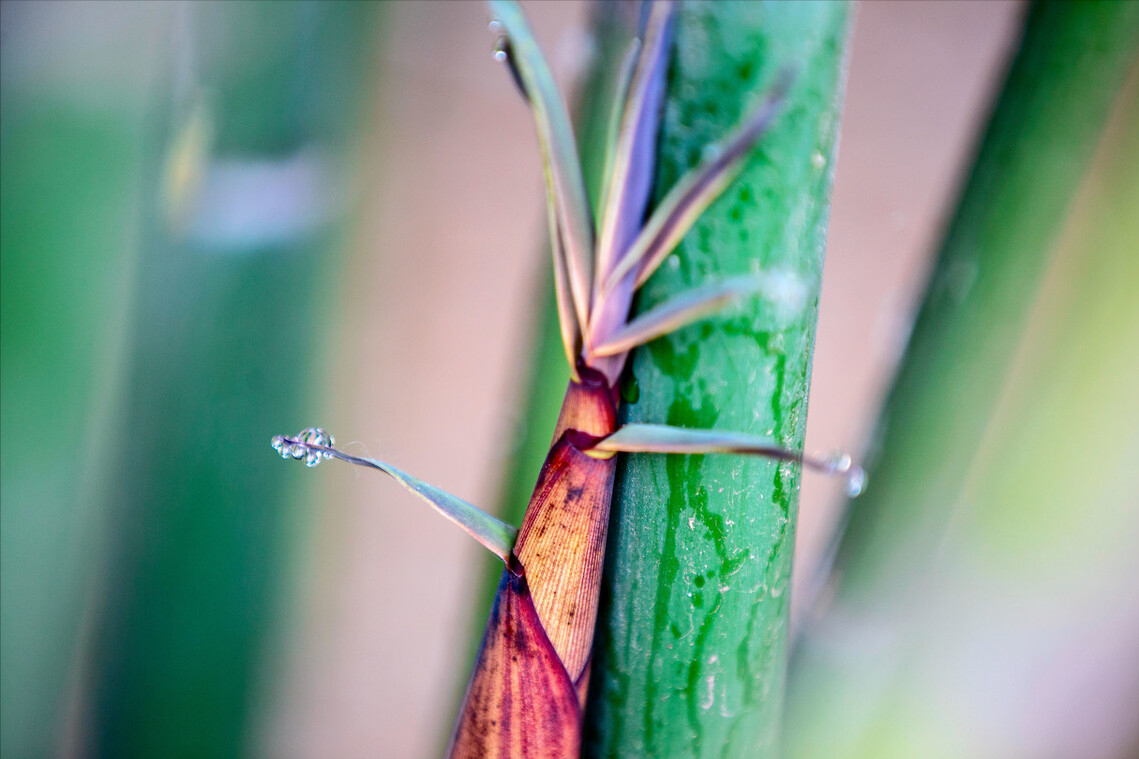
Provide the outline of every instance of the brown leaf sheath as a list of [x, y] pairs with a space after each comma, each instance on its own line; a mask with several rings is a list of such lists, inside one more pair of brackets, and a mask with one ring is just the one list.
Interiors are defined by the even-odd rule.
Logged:
[[580, 382], [570, 382], [555, 433], [555, 442], [543, 466], [514, 547], [514, 553], [524, 568], [539, 616], [572, 681], [577, 681], [584, 671], [592, 644], [616, 458], [600, 459], [586, 455], [573, 444], [576, 434], [591, 438], [609, 436], [616, 428], [616, 409], [612, 392], [601, 373], [579, 366]]
[[[580, 382], [570, 381], [555, 434], [555, 442], [543, 466], [515, 545], [511, 565], [505, 570], [459, 718], [450, 754], [451, 758], [480, 757], [577, 756], [581, 730], [581, 704], [584, 700], [603, 563], [616, 458], [600, 459], [583, 454], [574, 441], [607, 436], [617, 428], [614, 394], [600, 373], [582, 367]], [[564, 705], [568, 698], [575, 710], [571, 720]]]
[[513, 757], [520, 759], [576, 759], [579, 755], [581, 735], [581, 708], [574, 687], [543, 629], [520, 566], [506, 569], [500, 583], [474, 671], [452, 741], [450, 756], [454, 759]]

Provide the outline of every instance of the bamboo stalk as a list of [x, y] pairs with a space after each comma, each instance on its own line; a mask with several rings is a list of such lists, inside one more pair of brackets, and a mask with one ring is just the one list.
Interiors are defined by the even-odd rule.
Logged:
[[[739, 4], [686, 3], [680, 16], [659, 154], [656, 197], [660, 199], [685, 168], [700, 162], [703, 147], [727, 133], [784, 65], [799, 69], [785, 110], [735, 182], [707, 212], [651, 280], [636, 306], [637, 313], [710, 280], [775, 268], [792, 271], [806, 286], [808, 308], [788, 326], [773, 327], [773, 314], [761, 304], [684, 329], [633, 352], [627, 397], [640, 396], [626, 406], [626, 420], [741, 431], [774, 437], [783, 447], [801, 448], [840, 99], [849, 10], [844, 4], [753, 3]], [[775, 756], [783, 690], [789, 581], [799, 474], [795, 465], [735, 457], [632, 454], [619, 469], [586, 732], [586, 756]]]

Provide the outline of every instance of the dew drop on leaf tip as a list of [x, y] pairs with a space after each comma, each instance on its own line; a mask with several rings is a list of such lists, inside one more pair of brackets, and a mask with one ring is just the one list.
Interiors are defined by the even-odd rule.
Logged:
[[335, 441], [332, 435], [317, 427], [311, 427], [303, 430], [293, 438], [279, 435], [272, 438], [271, 445], [279, 454], [284, 459], [292, 458], [298, 460], [303, 460], [308, 467], [315, 467], [324, 459], [332, 458], [332, 453], [327, 450], [320, 450], [313, 447], [331, 448], [335, 446]]

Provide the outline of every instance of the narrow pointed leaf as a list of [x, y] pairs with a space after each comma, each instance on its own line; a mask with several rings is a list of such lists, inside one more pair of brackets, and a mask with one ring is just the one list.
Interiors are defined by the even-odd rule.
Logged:
[[565, 254], [554, 211], [551, 205], [548, 222], [551, 230], [552, 260], [552, 269], [559, 330], [563, 347], [572, 378], [578, 379], [577, 364], [582, 342], [582, 325], [578, 320], [568, 278]]
[[385, 462], [375, 459], [350, 455], [331, 447], [309, 444], [295, 438], [283, 438], [285, 442], [295, 446], [300, 446], [355, 465], [377, 469], [387, 474], [402, 486], [432, 506], [444, 516], [458, 525], [485, 547], [504, 561], [508, 561], [518, 533], [517, 529], [505, 523], [466, 501], [420, 480]]
[[689, 230], [693, 223], [720, 194], [741, 169], [750, 151], [767, 130], [780, 110], [793, 78], [789, 69], [785, 69], [778, 76], [775, 83], [760, 105], [754, 109], [735, 133], [714, 155], [679, 181], [654, 212], [628, 253], [618, 264], [608, 279], [606, 289], [613, 289], [630, 272], [636, 271], [635, 287], [642, 285]]
[[652, 308], [610, 335], [605, 342], [592, 349], [592, 355], [610, 356], [626, 352], [637, 346], [677, 330], [746, 297], [761, 295], [773, 301], [784, 322], [801, 312], [806, 300], [806, 287], [800, 278], [788, 273], [773, 273], [732, 278], [691, 290]]
[[[630, 43], [622, 61], [615, 88], [613, 100], [616, 104], [610, 114], [606, 130], [604, 149], [604, 164], [601, 183], [601, 195], [598, 207], [604, 215], [609, 205], [609, 197], [621, 135], [621, 127], [625, 118], [624, 104], [628, 101], [630, 89], [643, 46], [640, 38], [634, 38]], [[598, 240], [598, 268], [595, 274], [599, 278], [604, 276], [604, 257], [600, 250], [603, 244]]]
[[658, 424], [626, 424], [611, 435], [596, 443], [591, 450], [608, 452], [693, 454], [722, 453], [745, 453], [758, 454], [782, 460], [799, 461], [802, 455], [787, 451], [770, 438], [743, 433], [718, 430], [697, 430]]
[[669, 30], [673, 10], [671, 1], [653, 3], [643, 41], [643, 49], [636, 59], [627, 88], [622, 93], [620, 123], [605, 184], [598, 247], [598, 288], [602, 285], [616, 261], [635, 237], [641, 226], [653, 179], [655, 143], [667, 64], [670, 37]]
[[[563, 250], [568, 279], [579, 324], [588, 324], [591, 290], [593, 247], [593, 221], [581, 171], [577, 148], [567, 111], [554, 84], [553, 78], [523, 15], [516, 3], [505, 0], [492, 0], [489, 4], [495, 19], [501, 26], [506, 36], [506, 45], [503, 49], [523, 86], [534, 114], [544, 165], [548, 201], [558, 225], [550, 227], [555, 256]], [[559, 228], [561, 232], [561, 244], [558, 239]]]
[[593, 366], [607, 375], [611, 382], [616, 381], [623, 367], [623, 356], [598, 358], [591, 348], [626, 322], [634, 293], [632, 286], [605, 291], [605, 283], [611, 270], [626, 253], [642, 227], [654, 177], [656, 137], [659, 131], [665, 77], [668, 65], [673, 11], [672, 3], [652, 4], [641, 35], [645, 46], [638, 60], [626, 97], [615, 109], [622, 115], [616, 143], [606, 153], [611, 155], [611, 170], [602, 184], [605, 195], [599, 234], [593, 309], [584, 342], [585, 352], [595, 357]]
[[846, 477], [848, 494], [853, 497], [860, 494], [865, 484], [865, 474], [861, 467], [853, 463], [849, 455], [839, 452], [827, 457], [811, 456], [784, 448], [771, 438], [731, 431], [691, 429], [659, 424], [635, 424], [625, 424], [612, 434], [594, 444], [587, 452], [618, 453], [648, 453], [697, 455], [715, 453], [757, 455], [776, 460], [796, 462], [807, 468], [829, 475], [842, 475]]

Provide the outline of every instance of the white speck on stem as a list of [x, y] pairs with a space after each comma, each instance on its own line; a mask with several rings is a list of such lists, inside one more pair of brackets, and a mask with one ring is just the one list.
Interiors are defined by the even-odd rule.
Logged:
[[700, 705], [701, 709], [705, 711], [709, 710], [714, 703], [715, 697], [715, 675], [709, 675], [704, 679], [705, 693]]

